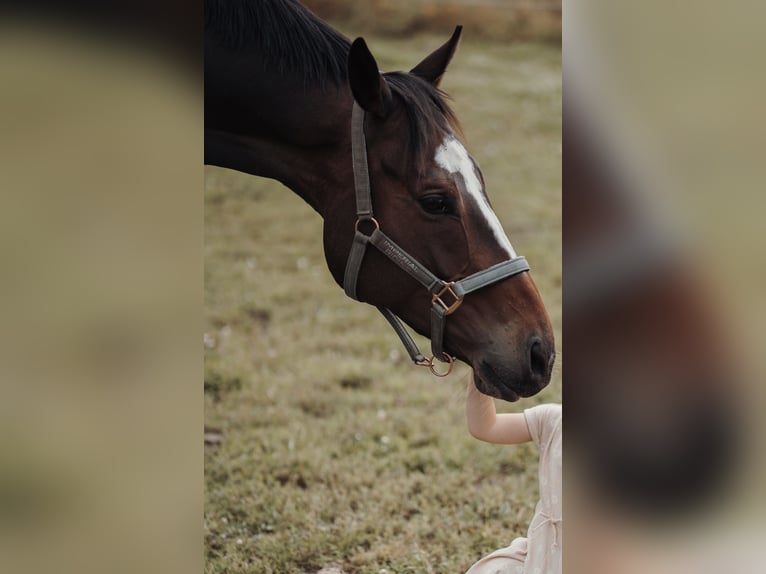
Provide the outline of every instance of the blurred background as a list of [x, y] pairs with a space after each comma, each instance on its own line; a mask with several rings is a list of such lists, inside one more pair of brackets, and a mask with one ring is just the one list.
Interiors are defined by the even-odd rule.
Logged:
[[492, 39], [504, 42], [535, 41], [547, 40], [559, 44], [561, 40], [561, 19], [562, 5], [560, 0], [372, 0], [357, 2], [346, 0], [308, 0], [302, 3], [325, 19], [350, 30], [354, 30], [356, 34], [371, 33], [401, 37], [426, 32], [451, 33], [457, 21], [464, 26], [466, 37]]

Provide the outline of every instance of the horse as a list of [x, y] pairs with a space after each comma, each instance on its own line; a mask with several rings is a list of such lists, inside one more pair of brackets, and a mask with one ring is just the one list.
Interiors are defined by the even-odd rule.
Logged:
[[[323, 219], [323, 245], [329, 272], [351, 297], [379, 308], [402, 339], [413, 361], [438, 373], [434, 361], [462, 360], [474, 369], [477, 387], [486, 394], [512, 402], [539, 393], [549, 382], [556, 353], [550, 320], [524, 258], [517, 255], [490, 205], [481, 170], [463, 145], [460, 125], [438, 86], [459, 45], [461, 27], [441, 46], [408, 71], [381, 72], [363, 38], [351, 42], [295, 0], [205, 0], [205, 163], [277, 180], [308, 203]], [[433, 357], [424, 359], [397, 318], [419, 333], [431, 337]]]

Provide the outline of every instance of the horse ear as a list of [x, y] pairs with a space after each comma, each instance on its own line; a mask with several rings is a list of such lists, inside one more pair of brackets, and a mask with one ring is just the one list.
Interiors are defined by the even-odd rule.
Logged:
[[438, 87], [442, 77], [447, 67], [454, 55], [458, 47], [462, 31], [462, 26], [458, 25], [455, 29], [450, 39], [443, 45], [428, 56], [409, 72], [420, 77]]
[[357, 38], [352, 44], [349, 52], [348, 63], [349, 81], [353, 96], [359, 105], [367, 112], [383, 117], [387, 115], [392, 97], [390, 89], [380, 72], [373, 56], [362, 38]]

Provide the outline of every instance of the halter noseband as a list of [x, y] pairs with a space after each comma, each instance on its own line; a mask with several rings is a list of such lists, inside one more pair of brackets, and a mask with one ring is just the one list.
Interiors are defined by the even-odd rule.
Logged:
[[[415, 365], [428, 367], [435, 376], [445, 376], [451, 372], [454, 365], [454, 358], [443, 350], [443, 341], [446, 318], [458, 309], [465, 295], [530, 269], [523, 255], [502, 262], [457, 281], [446, 281], [439, 279], [380, 230], [380, 225], [373, 215], [372, 203], [364, 128], [364, 110], [354, 101], [351, 125], [353, 175], [354, 173], [357, 218], [354, 237], [346, 266], [343, 285], [345, 293], [353, 299], [357, 299], [357, 280], [368, 244], [372, 245], [393, 262], [428, 289], [432, 295], [431, 318], [431, 344], [432, 356], [428, 359], [422, 354], [398, 317], [390, 310], [384, 307], [377, 307], [396, 332]], [[449, 364], [447, 372], [438, 372], [434, 366], [435, 359]], [[362, 223], [374, 228], [368, 236], [360, 230]]]

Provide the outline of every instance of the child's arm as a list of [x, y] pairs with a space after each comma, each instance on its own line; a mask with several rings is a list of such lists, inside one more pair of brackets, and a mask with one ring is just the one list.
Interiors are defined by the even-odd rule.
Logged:
[[486, 442], [501, 444], [518, 444], [532, 440], [525, 417], [523, 413], [502, 414], [496, 414], [494, 399], [478, 391], [476, 387], [472, 376], [469, 383], [466, 401], [466, 415], [469, 433], [476, 438]]

